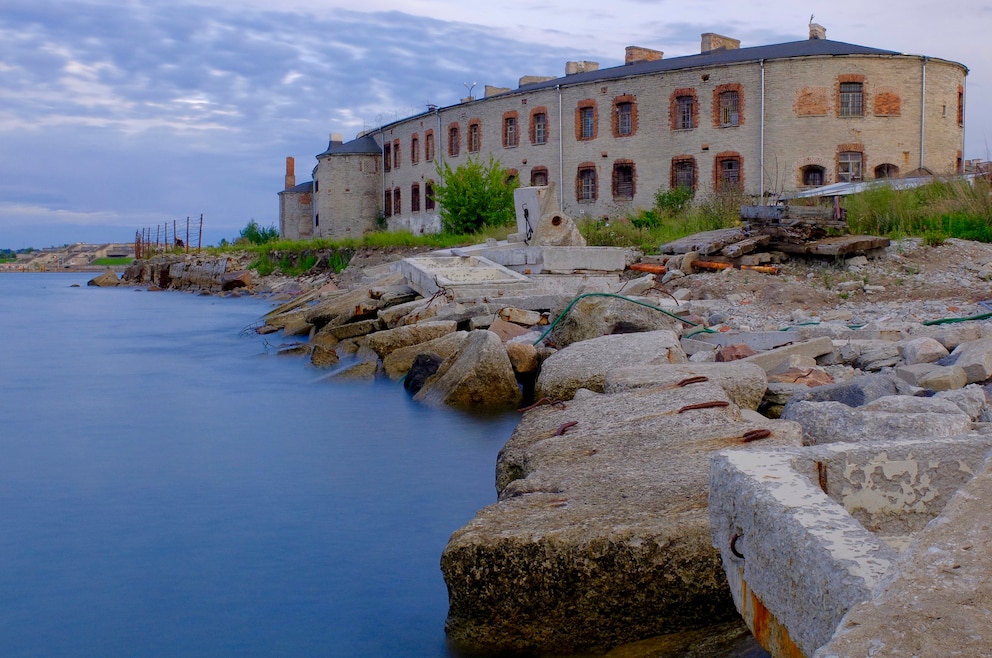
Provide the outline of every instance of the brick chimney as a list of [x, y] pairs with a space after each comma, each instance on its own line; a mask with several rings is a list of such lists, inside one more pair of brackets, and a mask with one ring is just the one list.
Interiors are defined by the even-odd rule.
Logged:
[[599, 63], [592, 61], [567, 61], [565, 69], [565, 75], [568, 76], [586, 72], [595, 71], [599, 70]]
[[296, 185], [295, 172], [295, 161], [293, 157], [286, 157], [285, 189], [288, 190]]
[[636, 46], [627, 46], [625, 50], [625, 64], [632, 64], [638, 62], [662, 60], [664, 52], [660, 51]]
[[722, 50], [732, 50], [741, 48], [739, 40], [713, 33], [705, 33], [701, 35], [701, 53], [704, 54], [708, 52]]
[[809, 40], [826, 40], [826, 28], [823, 26], [816, 23], [809, 23]]

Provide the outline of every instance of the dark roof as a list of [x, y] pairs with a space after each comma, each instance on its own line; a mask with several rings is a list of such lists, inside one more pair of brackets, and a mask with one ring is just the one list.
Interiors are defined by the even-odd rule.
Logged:
[[381, 154], [382, 151], [377, 142], [369, 134], [348, 142], [342, 143], [330, 142], [327, 149], [323, 152], [317, 155], [318, 158], [327, 155], [352, 154]]
[[552, 87], [561, 84], [574, 84], [697, 67], [721, 65], [756, 61], [815, 56], [871, 55], [900, 55], [895, 51], [885, 50], [823, 39], [810, 39], [779, 44], [733, 49], [721, 49], [699, 54], [652, 61], [645, 61], [575, 74], [555, 79], [531, 84], [520, 87], [521, 92]]
[[313, 180], [307, 181], [281, 191], [277, 194], [290, 193], [307, 193], [312, 192], [313, 186]]

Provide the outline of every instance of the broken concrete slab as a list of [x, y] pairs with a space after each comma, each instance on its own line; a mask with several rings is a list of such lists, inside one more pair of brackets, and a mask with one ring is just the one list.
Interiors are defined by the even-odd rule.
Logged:
[[767, 372], [772, 371], [791, 355], [803, 355], [815, 358], [832, 352], [834, 348], [833, 341], [827, 337], [819, 337], [811, 340], [780, 347], [748, 357], [744, 361], [757, 364]]
[[[758, 452], [724, 451], [715, 456], [711, 464], [710, 515], [714, 546], [720, 550], [736, 605], [761, 644], [774, 655], [810, 656], [831, 638], [845, 612], [866, 599], [891, 576], [904, 535], [918, 531], [941, 511], [956, 490], [968, 481], [981, 464], [992, 440], [988, 435], [970, 434], [956, 437], [920, 438], [904, 441], [885, 440], [862, 444], [838, 443], [808, 448]], [[868, 655], [858, 650], [841, 656]], [[872, 626], [867, 637], [879, 631]]]
[[412, 288], [425, 297], [430, 297], [442, 289], [455, 300], [483, 296], [497, 297], [503, 294], [518, 294], [535, 288], [532, 282], [521, 274], [500, 265], [479, 255], [463, 256], [425, 256], [403, 259], [396, 264], [398, 271], [404, 275]]
[[789, 402], [781, 417], [798, 422], [804, 427], [804, 441], [813, 445], [836, 442], [863, 442], [876, 440], [880, 437], [903, 438], [952, 436], [966, 433], [972, 429], [971, 417], [950, 401], [937, 398], [924, 398], [909, 396], [891, 396], [881, 398], [856, 408], [852, 408], [839, 402], [813, 402], [805, 401]]
[[988, 504], [992, 497], [992, 460], [990, 456], [975, 477], [963, 486], [934, 520], [916, 536], [908, 550], [895, 562], [891, 578], [875, 590], [870, 600], [860, 603], [847, 612], [831, 639], [814, 654], [814, 658], [836, 658], [859, 655], [926, 656], [992, 656], [992, 594], [992, 550], [988, 538], [992, 525]]

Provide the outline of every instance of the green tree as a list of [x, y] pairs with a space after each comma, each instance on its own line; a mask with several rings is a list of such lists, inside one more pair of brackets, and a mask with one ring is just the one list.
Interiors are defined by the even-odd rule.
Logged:
[[439, 203], [443, 231], [451, 234], [472, 233], [486, 226], [497, 226], [511, 224], [515, 219], [513, 192], [520, 183], [491, 154], [488, 163], [484, 164], [478, 160], [469, 157], [467, 162], [453, 170], [447, 162], [439, 162], [437, 169], [441, 182], [434, 187], [434, 198]]
[[240, 231], [240, 238], [254, 244], [260, 245], [279, 239], [279, 234], [278, 229], [274, 226], [270, 226], [266, 228], [261, 227], [254, 219], [251, 219], [244, 229]]

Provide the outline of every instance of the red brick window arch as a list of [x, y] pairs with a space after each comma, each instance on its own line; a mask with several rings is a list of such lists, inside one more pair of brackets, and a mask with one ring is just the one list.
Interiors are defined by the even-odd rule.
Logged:
[[630, 94], [614, 97], [612, 117], [612, 131], [614, 137], [622, 137], [633, 136], [637, 130], [637, 110], [636, 97]]
[[593, 203], [597, 201], [598, 197], [598, 183], [597, 172], [595, 163], [589, 162], [584, 162], [578, 166], [575, 180], [576, 190], [576, 200], [581, 203]]
[[530, 115], [529, 133], [530, 143], [537, 145], [546, 144], [550, 139], [550, 125], [548, 119], [548, 112], [547, 108], [543, 106], [532, 108]]
[[587, 99], [578, 102], [576, 107], [575, 120], [575, 133], [577, 141], [583, 141], [594, 140], [598, 135], [598, 108], [595, 100], [591, 99]]
[[744, 179], [742, 158], [738, 152], [721, 152], [714, 159], [714, 189], [718, 192], [742, 191]]
[[549, 181], [549, 175], [547, 167], [535, 167], [531, 170], [530, 183], [531, 186], [547, 186]]
[[636, 191], [636, 169], [633, 160], [616, 160], [613, 166], [612, 179], [612, 195], [614, 200], [619, 201], [628, 201], [633, 199]]
[[672, 130], [689, 130], [698, 127], [698, 115], [699, 109], [697, 99], [696, 90], [691, 88], [681, 88], [673, 91], [670, 97], [670, 125]]
[[693, 156], [685, 155], [672, 157], [670, 180], [670, 189], [676, 189], [680, 187], [685, 187], [695, 191], [698, 184], [698, 169], [696, 160]]
[[519, 129], [520, 131], [518, 111], [510, 111], [503, 114], [502, 121], [502, 140], [504, 148], [513, 148], [517, 146], [519, 142]]
[[480, 151], [482, 140], [482, 134], [481, 121], [478, 119], [473, 119], [468, 122], [467, 133], [467, 148], [469, 153], [476, 153]]

